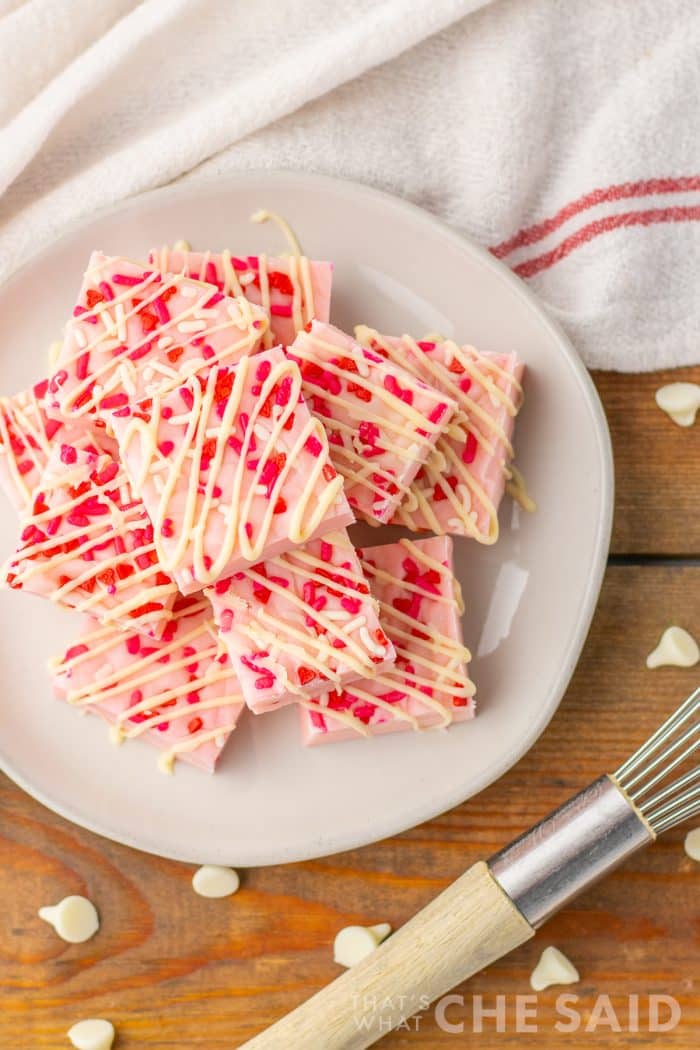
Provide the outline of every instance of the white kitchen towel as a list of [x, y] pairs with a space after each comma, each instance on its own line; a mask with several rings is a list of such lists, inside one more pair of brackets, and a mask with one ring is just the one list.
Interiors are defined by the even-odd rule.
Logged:
[[69, 225], [107, 204], [176, 179], [258, 167], [314, 170], [375, 184], [421, 204], [494, 252], [537, 292], [591, 366], [631, 371], [700, 362], [700, 301], [696, 289], [700, 256], [700, 151], [697, 124], [700, 39], [700, 5], [690, 0], [429, 0], [112, 0], [0, 0], [0, 281]]

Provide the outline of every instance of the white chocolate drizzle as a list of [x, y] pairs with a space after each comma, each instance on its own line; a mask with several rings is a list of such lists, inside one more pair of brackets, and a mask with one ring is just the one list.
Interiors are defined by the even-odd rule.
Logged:
[[387, 337], [364, 325], [355, 328], [357, 340], [442, 391], [456, 402], [458, 406], [447, 431], [438, 437], [435, 450], [411, 486], [412, 503], [403, 502], [393, 521], [416, 531], [427, 528], [439, 534], [448, 532], [469, 536], [484, 544], [496, 543], [499, 533], [497, 506], [477, 477], [471, 462], [465, 462], [466, 442], [475, 442], [474, 449], [496, 460], [503, 479], [500, 490], [511, 475], [507, 464], [514, 454], [508, 432], [522, 402], [522, 387], [515, 373], [500, 366], [493, 357], [481, 354], [472, 347], [462, 347], [449, 340], [433, 342], [437, 352], [425, 352], [411, 336]]
[[[345, 531], [326, 534], [322, 539], [285, 553], [230, 579], [226, 588], [222, 585], [206, 591], [212, 602], [222, 637], [230, 649], [236, 666], [242, 671], [240, 657], [253, 661], [261, 681], [259, 703], [263, 704], [282, 681], [286, 700], [293, 697], [303, 701], [309, 693], [327, 688], [329, 683], [341, 684], [342, 680], [372, 676], [394, 659], [394, 652], [377, 619], [378, 603], [372, 598], [356, 554]], [[274, 613], [267, 607], [270, 595], [276, 596]], [[256, 710], [259, 705], [249, 700]]]
[[[382, 547], [360, 552], [362, 568], [378, 598], [381, 621], [396, 650], [397, 661], [370, 680], [349, 683], [339, 697], [332, 694], [303, 702], [313, 723], [323, 731], [326, 718], [365, 735], [374, 728], [373, 709], [385, 712], [389, 720], [406, 723], [407, 727], [418, 729], [427, 724], [444, 728], [451, 724], [458, 708], [473, 709], [474, 686], [466, 668], [472, 656], [459, 637], [436, 628], [437, 610], [443, 606], [456, 630], [463, 608], [459, 585], [450, 568], [427, 552], [436, 540], [403, 541], [387, 547], [383, 562]], [[392, 565], [397, 545], [404, 549], [402, 565], [409, 561], [410, 570], [401, 569], [401, 575], [383, 565]], [[420, 580], [429, 573], [430, 591]], [[420, 569], [414, 581], [406, 577], [414, 573], [413, 565]], [[364, 709], [365, 717], [360, 719], [355, 712]], [[397, 601], [408, 608], [397, 609]]]
[[[227, 250], [220, 253], [175, 251], [166, 246], [150, 253], [151, 260], [161, 272], [171, 272], [199, 278], [215, 285], [227, 296], [244, 296], [270, 314], [272, 323], [263, 336], [264, 347], [269, 348], [277, 341], [287, 342], [292, 340], [275, 339], [275, 324], [287, 318], [291, 320], [294, 332], [298, 332], [316, 316], [312, 272], [312, 267], [323, 267], [328, 264], [313, 263], [297, 250], [288, 258], [269, 258], [265, 255], [237, 257]], [[282, 218], [271, 212], [260, 212], [276, 221], [285, 222]], [[290, 228], [293, 249], [298, 249], [299, 245]]]
[[147, 540], [151, 527], [142, 504], [131, 496], [120, 466], [108, 455], [95, 455], [65, 445], [54, 447], [34, 499], [30, 515], [25, 518], [21, 544], [4, 572], [10, 588], [44, 594], [54, 602], [97, 615], [105, 622], [119, 622], [128, 628], [154, 633], [166, 623], [177, 591], [174, 582], [161, 571], [155, 561], [155, 546]]
[[[177, 600], [168, 629], [168, 639], [142, 646], [138, 644], [138, 636], [110, 627], [97, 627], [86, 631], [64, 656], [51, 661], [51, 668], [64, 699], [73, 707], [95, 709], [112, 722], [110, 734], [116, 742], [135, 739], [162, 725], [187, 720], [187, 735], [175, 740], [167, 738], [168, 745], [159, 759], [159, 767], [166, 772], [172, 771], [175, 759], [191, 753], [218, 736], [224, 741], [235, 727], [243, 705], [237, 677], [226, 652], [219, 642], [210, 604], [203, 596]], [[228, 716], [212, 729], [201, 716], [202, 712], [222, 710]], [[80, 670], [85, 664], [92, 665], [96, 658], [103, 660], [104, 674], [81, 675]], [[135, 642], [133, 655], [126, 661], [115, 656], [131, 640]], [[104, 705], [122, 698], [125, 704], [117, 714]], [[160, 744], [159, 735], [153, 735], [153, 742]], [[73, 678], [80, 679], [77, 687], [72, 684]]]
[[[49, 388], [63, 413], [71, 418], [100, 411], [107, 414], [122, 407], [120, 366], [140, 361], [139, 368], [171, 360], [174, 367], [162, 370], [155, 389], [161, 392], [174, 388], [185, 374], [233, 362], [256, 350], [270, 325], [266, 314], [243, 297], [223, 299], [215, 285], [199, 282], [181, 274], [163, 274], [124, 259], [94, 253], [85, 276], [78, 312], [67, 324], [65, 338]], [[161, 340], [172, 337], [178, 347], [164, 351]], [[207, 360], [199, 357], [199, 347], [209, 347]], [[153, 392], [144, 386], [140, 396]]]
[[[128, 418], [118, 419], [114, 424], [135, 491], [142, 494], [153, 522], [155, 547], [161, 567], [174, 574], [183, 587], [182, 571], [187, 569], [201, 586], [211, 584], [235, 567], [232, 562], [258, 562], [271, 542], [285, 538], [290, 546], [305, 543], [316, 532], [333, 508], [344, 514], [343, 479], [331, 466], [325, 430], [300, 401], [301, 379], [297, 366], [278, 349], [241, 360], [233, 370], [212, 369], [205, 382], [189, 378], [183, 387], [162, 399], [154, 397], [151, 407]], [[165, 417], [164, 409], [175, 410], [185, 388], [191, 407], [186, 415]], [[159, 492], [152, 480], [154, 472], [161, 472], [162, 488]], [[240, 434], [240, 448], [234, 451], [229, 440]], [[276, 470], [274, 481], [268, 481], [268, 463]], [[276, 513], [280, 499], [287, 505], [285, 513]], [[226, 393], [220, 394], [220, 383], [226, 383]], [[240, 432], [245, 408], [245, 433]], [[163, 439], [168, 435], [168, 449], [164, 451]], [[276, 403], [264, 416], [271, 399]], [[310, 443], [318, 452], [307, 451]]]
[[451, 397], [433, 389], [399, 366], [381, 359], [332, 326], [313, 321], [310, 331], [299, 332], [289, 352], [302, 368], [304, 394], [312, 411], [322, 420], [333, 436], [330, 447], [334, 465], [347, 481], [346, 493], [351, 506], [369, 520], [388, 521], [402, 500], [415, 507], [411, 492], [411, 484], [417, 472], [433, 452], [436, 442], [449, 423], [456, 406]]

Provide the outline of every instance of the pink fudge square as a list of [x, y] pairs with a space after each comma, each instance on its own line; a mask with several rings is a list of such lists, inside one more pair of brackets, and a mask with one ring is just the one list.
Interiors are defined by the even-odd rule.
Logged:
[[358, 551], [363, 569], [378, 600], [382, 622], [397, 651], [396, 663], [375, 677], [303, 702], [300, 713], [304, 744], [311, 745], [409, 729], [444, 726], [474, 717], [474, 687], [468, 676], [469, 651], [463, 645], [461, 623], [462, 602], [458, 583], [452, 571], [452, 540], [445, 536], [378, 546]]
[[24, 519], [20, 545], [3, 572], [4, 582], [11, 588], [48, 597], [56, 603], [90, 613], [104, 623], [111, 623], [158, 638], [168, 622], [177, 592], [174, 582], [157, 565], [152, 529], [141, 501], [132, 496], [121, 466], [109, 456], [81, 450], [65, 444], [54, 447], [35, 494], [30, 514]]
[[244, 298], [234, 299], [223, 296], [216, 287], [178, 275], [165, 275], [125, 259], [92, 253], [72, 318], [68, 323], [49, 388], [53, 404], [65, 418], [110, 412], [126, 406], [129, 399], [175, 388], [188, 375], [205, 372], [214, 365], [233, 363], [258, 349], [269, 322], [266, 314]]
[[230, 651], [247, 705], [257, 714], [272, 710], [291, 702], [326, 691], [330, 681], [337, 687], [378, 672], [393, 662], [395, 654], [377, 619], [377, 608], [346, 530], [334, 532], [220, 582], [206, 592], [211, 599], [222, 639]]
[[294, 340], [296, 333], [313, 319], [328, 321], [329, 316], [333, 265], [329, 262], [311, 260], [301, 255], [283, 258], [267, 257], [263, 255], [235, 257], [228, 250], [221, 253], [182, 251], [166, 248], [152, 250], [149, 256], [150, 264], [156, 266], [161, 273], [182, 273], [215, 286], [227, 296], [245, 296], [251, 303], [263, 308], [270, 317], [270, 327], [264, 337], [267, 348], [277, 343], [287, 346]]
[[302, 399], [300, 372], [279, 347], [240, 361], [236, 366], [212, 369], [207, 378], [191, 377], [179, 389], [113, 418], [114, 429], [135, 491], [141, 495], [154, 528], [155, 544], [161, 566], [173, 575], [183, 593], [191, 593], [233, 573], [354, 520], [343, 493], [343, 482], [330, 462], [327, 438], [322, 425], [312, 417]]
[[402, 368], [363, 347], [337, 328], [314, 321], [309, 331], [299, 333], [288, 353], [302, 367], [303, 391], [311, 409], [324, 423], [328, 431], [331, 453], [336, 469], [345, 477], [348, 502], [363, 517], [383, 523], [389, 522], [421, 466], [432, 452], [439, 434], [449, 422], [455, 403]]
[[69, 421], [48, 417], [44, 403], [49, 380], [43, 380], [29, 389], [8, 397], [0, 397], [0, 485], [18, 511], [26, 512], [31, 508], [32, 498], [47, 463], [53, 444], [57, 442], [81, 446], [92, 444], [95, 448], [113, 455], [117, 449], [116, 441], [107, 436], [104, 422], [98, 419]]
[[439, 436], [435, 454], [418, 473], [412, 486], [413, 505], [407, 503], [398, 509], [393, 522], [414, 529], [472, 537], [484, 544], [495, 543], [499, 535], [498, 510], [509, 473], [508, 465], [514, 453], [511, 442], [515, 419], [522, 400], [522, 381], [524, 370], [515, 353], [505, 354], [482, 353], [469, 346], [459, 346], [452, 341], [414, 340], [410, 336], [388, 337], [360, 325], [356, 332], [361, 342], [391, 360], [400, 362], [418, 376], [452, 397], [459, 404], [448, 433]]
[[139, 634], [100, 624], [88, 616], [79, 636], [62, 657], [52, 662], [55, 694], [81, 710], [95, 712], [116, 728], [113, 735], [117, 741], [141, 738], [164, 752], [159, 764], [169, 772], [176, 757], [212, 773], [220, 754], [244, 707], [238, 682], [225, 648], [218, 642], [210, 604], [201, 596], [177, 599], [161, 641], [143, 639]]

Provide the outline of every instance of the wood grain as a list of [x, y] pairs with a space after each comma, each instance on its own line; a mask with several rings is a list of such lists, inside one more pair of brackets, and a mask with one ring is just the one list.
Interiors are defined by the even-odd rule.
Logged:
[[[68, 1045], [65, 1032], [82, 1016], [108, 1016], [119, 1029], [115, 1050], [231, 1050], [315, 992], [340, 972], [331, 959], [334, 934], [345, 924], [388, 921], [397, 928], [472, 863], [489, 855], [604, 769], [612, 769], [697, 682], [697, 670], [646, 670], [643, 660], [666, 624], [676, 620], [700, 635], [700, 564], [614, 564], [608, 569], [599, 608], [580, 664], [558, 714], [538, 743], [510, 773], [478, 797], [435, 820], [375, 846], [308, 863], [244, 872], [240, 893], [224, 901], [203, 900], [190, 889], [190, 868], [137, 853], [66, 824], [0, 777], [0, 1049], [55, 1050]], [[465, 1000], [449, 1007], [448, 1021], [465, 1023], [464, 1035], [441, 1030], [431, 1010], [421, 1016], [419, 1029], [397, 1031], [379, 1045], [388, 1049], [432, 1050], [472, 1044], [484, 1050], [529, 1046], [545, 1050], [653, 1046], [696, 1048], [700, 1023], [700, 868], [682, 852], [683, 831], [677, 829], [587, 894], [514, 953], [456, 990]], [[697, 431], [678, 431], [648, 402], [665, 376], [633, 378], [609, 375], [595, 377], [611, 417], [618, 469], [617, 554], [699, 555], [700, 463]], [[543, 947], [552, 942], [562, 948], [579, 967], [582, 983], [567, 990], [579, 995], [584, 1024], [600, 993], [609, 995], [624, 1027], [629, 994], [641, 996], [641, 1032], [610, 1034], [610, 1027], [564, 1035], [555, 1030], [557, 988], [538, 995], [538, 1034], [515, 1032], [515, 996], [531, 994], [527, 978]], [[72, 892], [85, 893], [98, 903], [103, 921], [100, 933], [86, 945], [66, 946], [36, 915], [37, 908]], [[656, 1037], [645, 1032], [645, 996], [657, 993], [674, 995], [682, 1007], [682, 1022], [672, 1031]], [[490, 1009], [505, 995], [507, 1029], [497, 1033], [495, 1019], [485, 1018], [483, 1034], [472, 1035], [474, 994]], [[322, 1032], [309, 1050], [324, 1050]]]
[[700, 382], [700, 367], [628, 376], [607, 372], [594, 373], [593, 377], [604, 405], [609, 422], [615, 462], [616, 486], [616, 505], [611, 549], [614, 554], [697, 555], [700, 551], [700, 426], [681, 428], [656, 406], [654, 395], [659, 386], [673, 382]]

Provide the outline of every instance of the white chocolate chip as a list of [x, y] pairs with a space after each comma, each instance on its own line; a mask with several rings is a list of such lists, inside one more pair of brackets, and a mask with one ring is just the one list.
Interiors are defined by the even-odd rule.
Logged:
[[661, 387], [656, 391], [655, 398], [657, 405], [670, 416], [677, 425], [684, 427], [692, 426], [697, 412], [700, 407], [700, 385], [687, 382], [676, 382]]
[[237, 872], [232, 868], [213, 865], [204, 865], [195, 872], [192, 878], [192, 886], [198, 895], [208, 898], [222, 898], [232, 895], [239, 889], [240, 879]]
[[391, 926], [387, 923], [381, 923], [370, 927], [350, 926], [341, 929], [336, 936], [334, 942], [334, 961], [338, 964], [349, 968], [363, 959], [376, 949], [379, 945], [391, 932]]
[[684, 846], [686, 854], [693, 860], [700, 862], [700, 827], [688, 832], [685, 838]]
[[674, 625], [665, 630], [657, 646], [647, 657], [646, 666], [651, 669], [663, 666], [693, 667], [700, 659], [700, 650], [696, 641], [685, 629]]
[[75, 1023], [67, 1033], [73, 1047], [77, 1050], [108, 1050], [112, 1047], [115, 1036], [115, 1030], [111, 1022], [101, 1019], [88, 1019]]
[[540, 991], [552, 985], [559, 985], [577, 983], [580, 979], [579, 973], [569, 959], [556, 947], [550, 946], [545, 948], [536, 967], [533, 971], [530, 978], [530, 984], [534, 991]]
[[115, 1036], [115, 1030], [111, 1022], [101, 1019], [88, 1019], [74, 1024], [67, 1034], [72, 1046], [79, 1050], [111, 1050]]
[[99, 918], [95, 906], [87, 898], [77, 895], [72, 895], [65, 898], [55, 906], [46, 906], [39, 909], [38, 913], [39, 917], [53, 926], [57, 934], [64, 940], [70, 943], [83, 943], [92, 937], [99, 929]]
[[186, 239], [180, 239], [175, 242], [173, 249], [174, 251], [183, 252], [187, 252], [191, 251], [191, 245]]

